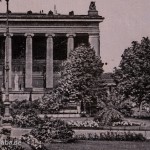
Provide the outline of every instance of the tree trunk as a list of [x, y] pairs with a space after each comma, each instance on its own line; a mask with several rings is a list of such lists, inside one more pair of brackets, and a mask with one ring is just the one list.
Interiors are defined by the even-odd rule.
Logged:
[[141, 118], [141, 114], [143, 105], [143, 101], [142, 101], [139, 106], [139, 115]]

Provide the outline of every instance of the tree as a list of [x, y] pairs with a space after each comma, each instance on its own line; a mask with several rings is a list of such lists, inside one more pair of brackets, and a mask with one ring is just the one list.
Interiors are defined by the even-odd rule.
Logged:
[[133, 112], [132, 110], [133, 106], [133, 101], [132, 103], [131, 98], [126, 98], [118, 92], [118, 90], [116, 86], [110, 93], [110, 95], [108, 97], [107, 101], [107, 105], [110, 105], [115, 109], [120, 112], [125, 116], [127, 117], [131, 116]]
[[83, 102], [84, 106], [84, 110], [88, 103], [91, 106], [97, 104], [97, 100], [103, 98], [106, 94], [106, 93], [103, 82], [101, 78], [101, 74], [103, 73], [103, 64], [100, 58], [95, 55], [95, 51], [89, 46], [87, 46], [83, 44], [81, 44], [81, 45], [70, 52], [70, 55], [68, 59], [65, 63], [64, 65], [64, 69], [62, 72], [62, 77], [60, 81], [59, 85], [57, 89], [59, 92], [63, 97], [63, 101], [68, 101], [66, 102], [72, 101], [79, 102]]
[[101, 101], [101, 105], [99, 106], [101, 106], [99, 110], [96, 115], [95, 114], [94, 120], [97, 121], [102, 125], [112, 125], [114, 121], [115, 122], [122, 121], [124, 119], [124, 115], [122, 114], [124, 114], [126, 115], [128, 111], [125, 111], [125, 113], [124, 112], [124, 104], [127, 102], [125, 101], [123, 105], [121, 101], [120, 102], [121, 95], [118, 94], [115, 88], [110, 92], [110, 93], [105, 100], [106, 101]]
[[132, 42], [132, 46], [126, 49], [125, 50], [122, 56], [122, 60], [121, 61], [118, 70], [116, 67], [115, 70], [114, 79], [117, 85], [118, 92], [122, 95], [123, 99], [132, 99], [132, 101], [136, 102], [140, 109], [140, 107], [143, 101], [150, 103], [150, 41], [148, 37], [147, 38], [143, 38], [141, 41], [141, 43], [134, 41]]
[[105, 107], [97, 113], [98, 114], [94, 117], [94, 121], [98, 121], [101, 125], [112, 125], [114, 121], [115, 122], [122, 121], [124, 118], [122, 114], [123, 113], [121, 113], [117, 110], [111, 106], [106, 106], [108, 107]]

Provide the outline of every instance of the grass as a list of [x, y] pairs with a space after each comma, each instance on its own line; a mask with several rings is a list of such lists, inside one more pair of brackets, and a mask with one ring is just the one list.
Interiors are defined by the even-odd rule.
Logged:
[[118, 141], [120, 142], [116, 141], [80, 141], [76, 143], [62, 144], [64, 143], [50, 144], [46, 144], [46, 146], [48, 149], [49, 150], [150, 150], [150, 142], [128, 142]]

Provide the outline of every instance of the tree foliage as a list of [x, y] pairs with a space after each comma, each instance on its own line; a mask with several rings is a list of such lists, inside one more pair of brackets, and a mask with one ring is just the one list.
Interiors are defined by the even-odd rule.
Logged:
[[111, 106], [115, 109], [122, 113], [124, 116], [128, 117], [132, 115], [133, 111], [132, 112], [133, 104], [133, 103], [131, 98], [125, 98], [123, 94], [122, 96], [118, 91], [117, 87], [115, 87], [110, 93], [110, 94], [107, 99], [107, 103], [106, 101], [107, 106]]
[[147, 38], [143, 38], [140, 43], [135, 41], [133, 41], [131, 47], [130, 47], [126, 49], [125, 50], [122, 56], [122, 60], [121, 61], [118, 70], [116, 67], [115, 69], [115, 73], [114, 78], [117, 85], [117, 87], [119, 94], [123, 96], [123, 99], [133, 99], [131, 100], [135, 102], [139, 105], [139, 107], [143, 100], [149, 102], [150, 98], [150, 41], [148, 37]]
[[120, 100], [120, 95], [118, 95], [118, 94], [114, 89], [107, 97], [104, 101], [101, 101], [100, 106], [101, 106], [99, 110], [94, 118], [94, 120], [99, 122], [102, 125], [111, 125], [114, 123], [112, 122], [122, 121], [124, 117], [124, 115], [122, 113], [122, 102]]
[[81, 45], [70, 52], [70, 55], [68, 59], [64, 64], [64, 69], [62, 72], [62, 77], [59, 83], [59, 85], [57, 89], [63, 97], [61, 98], [65, 101], [74, 101], [76, 102], [83, 101], [85, 105], [85, 103], [96, 103], [98, 98], [103, 98], [106, 92], [105, 93], [104, 85], [101, 79], [101, 75], [103, 71], [102, 66], [103, 68], [103, 64], [100, 58], [95, 55], [95, 51], [90, 46], [86, 46], [82, 43]]

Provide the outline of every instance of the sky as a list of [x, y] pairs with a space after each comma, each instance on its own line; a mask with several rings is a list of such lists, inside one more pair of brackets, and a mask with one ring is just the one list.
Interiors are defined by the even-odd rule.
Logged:
[[[101, 16], [105, 17], [104, 23], [100, 23], [100, 40], [101, 58], [104, 63], [108, 62], [104, 67], [104, 72], [112, 72], [114, 67], [118, 67], [121, 59], [121, 56], [126, 48], [130, 47], [132, 41], [141, 41], [142, 37], [150, 36], [150, 0], [94, 0], [96, 3], [96, 7], [98, 11]], [[54, 6], [56, 4], [57, 12], [61, 14], [67, 14], [73, 10], [75, 14], [87, 14], [89, 5], [92, 0], [9, 0], [10, 5], [9, 7], [12, 12], [26, 12], [31, 9], [34, 12], [40, 12], [42, 9], [46, 14], [50, 10], [54, 11]], [[6, 12], [6, 4], [5, 0], [0, 1], [0, 12]]]

